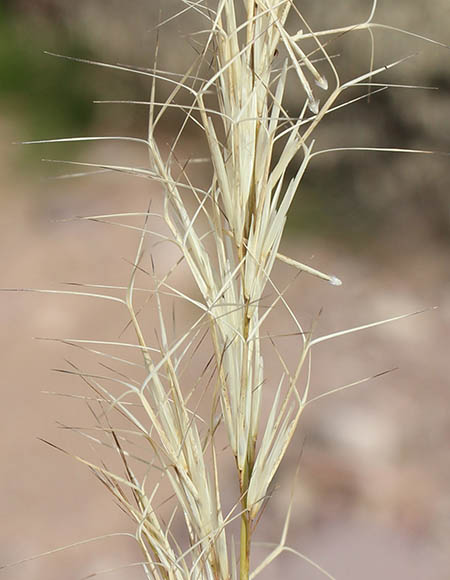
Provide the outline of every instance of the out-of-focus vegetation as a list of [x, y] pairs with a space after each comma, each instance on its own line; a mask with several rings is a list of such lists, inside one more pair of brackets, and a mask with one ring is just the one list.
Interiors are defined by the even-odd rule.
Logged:
[[[47, 19], [35, 14], [18, 13], [7, 4], [0, 7], [0, 100], [3, 111], [10, 118], [14, 116], [21, 134], [16, 137], [26, 139], [38, 139], [82, 132], [86, 130], [94, 120], [94, 113], [85, 81], [85, 73], [67, 61], [46, 56], [43, 51], [55, 47], [64, 53], [71, 54], [80, 52], [89, 53], [88, 46], [82, 37], [71, 33], [64, 27], [53, 27]], [[43, 154], [35, 148], [23, 148], [19, 152], [26, 157], [28, 164], [37, 154], [40, 158]]]
[[[95, 98], [145, 98], [144, 83], [140, 77], [107, 71], [100, 68], [58, 57], [52, 54], [91, 60], [107, 60], [111, 57], [109, 48], [100, 42], [95, 33], [95, 22], [83, 20], [87, 17], [84, 1], [71, 7], [69, 3], [41, 0], [30, 2], [19, 0], [12, 2], [4, 0], [0, 7], [0, 103], [5, 119], [15, 126], [14, 137], [17, 141], [25, 141], [84, 136], [98, 134], [98, 126], [105, 126], [105, 132], [119, 134], [130, 129], [131, 133], [145, 117], [144, 107], [121, 109], [119, 116], [117, 107], [108, 109], [94, 104]], [[16, 147], [14, 151], [20, 169], [48, 173], [48, 167], [39, 163], [42, 158], [57, 158], [61, 153], [66, 159], [80, 154], [86, 144], [80, 143], [61, 144]], [[123, 48], [123, 60], [127, 60], [130, 52], [125, 48], [132, 45], [132, 35], [123, 42], [116, 36], [117, 44]], [[100, 15], [105, 20], [121, 19], [119, 12]], [[152, 60], [150, 55], [147, 64]]]

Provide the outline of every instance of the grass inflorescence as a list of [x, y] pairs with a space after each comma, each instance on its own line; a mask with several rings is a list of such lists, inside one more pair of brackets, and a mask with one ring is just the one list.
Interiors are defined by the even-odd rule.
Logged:
[[[175, 580], [253, 578], [285, 550], [309, 561], [308, 557], [286, 546], [290, 509], [279, 543], [258, 566], [250, 563], [252, 541], [276, 475], [306, 406], [322, 396], [310, 398], [311, 352], [318, 343], [404, 317], [400, 316], [319, 337], [303, 327], [271, 276], [277, 261], [338, 287], [342, 280], [281, 253], [280, 246], [289, 210], [311, 159], [338, 149], [317, 150], [314, 139], [315, 131], [333, 111], [390, 86], [377, 82], [379, 75], [405, 61], [409, 56], [376, 66], [373, 54], [368, 72], [342, 82], [338, 71], [339, 59], [329, 52], [335, 37], [366, 29], [374, 37], [376, 0], [365, 22], [336, 29], [313, 31], [293, 0], [219, 0], [213, 9], [207, 2], [185, 0], [183, 10], [194, 10], [203, 26], [201, 35], [192, 39], [199, 55], [185, 74], [175, 75], [159, 70], [157, 57], [149, 70], [69, 57], [75, 60], [147, 77], [151, 86], [149, 98], [137, 103], [148, 108], [148, 124], [145, 138], [122, 136], [62, 139], [56, 141], [118, 140], [135, 142], [148, 150], [147, 167], [77, 161], [74, 175], [115, 171], [159, 182], [163, 195], [162, 212], [122, 213], [87, 216], [82, 219], [117, 223], [124, 217], [142, 220], [140, 225], [121, 224], [138, 231], [139, 241], [128, 284], [121, 287], [97, 286], [64, 292], [114, 302], [128, 311], [128, 330], [133, 329], [136, 342], [118, 341], [112, 345], [124, 351], [120, 356], [105, 353], [110, 341], [65, 340], [115, 363], [133, 366], [133, 377], [117, 372], [114, 378], [84, 373], [74, 366], [67, 371], [81, 377], [95, 394], [86, 401], [101, 408], [94, 413], [100, 434], [87, 434], [92, 443], [116, 451], [123, 467], [116, 470], [80, 457], [104, 484], [135, 523], [134, 536], [143, 553], [142, 568], [148, 578]], [[299, 358], [292, 369], [273, 339], [264, 334], [265, 324], [279, 308], [288, 309]], [[206, 187], [197, 185], [191, 167], [205, 158], [184, 160], [178, 152], [184, 133], [193, 127], [201, 134], [207, 146], [211, 177]], [[147, 253], [152, 243], [174, 243], [180, 258], [160, 277]], [[186, 331], [174, 336], [170, 312], [167, 308], [167, 298], [185, 303], [199, 315]], [[234, 504], [225, 506], [221, 484], [221, 466], [223, 453], [233, 456], [238, 486]], [[185, 118], [168, 149], [160, 147], [157, 135], [159, 125], [176, 108]], [[170, 278], [180, 263], [186, 266], [197, 288], [191, 295], [173, 285]], [[194, 380], [185, 381], [184, 371], [200, 348], [212, 354]], [[287, 82], [297, 84], [298, 114], [292, 116], [285, 107]], [[270, 346], [280, 366], [277, 384], [268, 381], [265, 366]], [[162, 488], [174, 506], [172, 516], [167, 522], [158, 514]], [[148, 339], [145, 305], [152, 302], [157, 340]], [[166, 101], [158, 102], [158, 83], [167, 83], [173, 88]], [[166, 226], [165, 233], [156, 233], [150, 224], [161, 217]], [[178, 539], [179, 522], [172, 532], [172, 522], [181, 513], [185, 533]], [[141, 364], [126, 358], [130, 348], [141, 353]], [[335, 393], [373, 378], [369, 377], [330, 390]], [[238, 549], [230, 533], [239, 521]], [[381, 147], [377, 151], [406, 152], [397, 148]], [[145, 304], [137, 295], [146, 295]]]

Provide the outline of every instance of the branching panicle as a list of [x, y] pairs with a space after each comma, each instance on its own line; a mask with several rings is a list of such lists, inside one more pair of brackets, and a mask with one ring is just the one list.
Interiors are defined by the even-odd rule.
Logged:
[[[288, 516], [279, 546], [251, 573], [250, 558], [252, 536], [279, 467], [306, 405], [324, 395], [309, 399], [312, 347], [326, 340], [375, 325], [371, 324], [316, 338], [304, 330], [271, 277], [277, 260], [338, 287], [342, 282], [336, 275], [324, 273], [279, 252], [289, 210], [311, 159], [327, 151], [315, 150], [314, 131], [331, 112], [365, 96], [372, 79], [405, 59], [374, 68], [344, 83], [340, 80], [334, 56], [329, 53], [328, 39], [360, 29], [375, 31], [375, 0], [365, 23], [335, 29], [313, 31], [292, 0], [218, 0], [214, 11], [205, 0], [184, 0], [180, 16], [192, 9], [208, 27], [202, 52], [183, 76], [159, 71], [156, 52], [152, 70], [88, 61], [83, 62], [147, 77], [152, 83], [148, 101], [137, 102], [149, 108], [147, 137], [98, 137], [94, 139], [128, 140], [148, 149], [149, 167], [141, 168], [113, 164], [73, 163], [94, 172], [122, 172], [160, 183], [164, 193], [161, 216], [156, 212], [103, 214], [80, 218], [141, 230], [128, 286], [94, 286], [95, 292], [70, 290], [65, 293], [112, 301], [126, 308], [137, 343], [65, 339], [66, 343], [110, 359], [110, 365], [129, 363], [140, 378], [93, 376], [75, 371], [93, 391], [102, 411], [94, 416], [105, 439], [89, 434], [92, 442], [115, 451], [122, 462], [124, 476], [83, 459], [136, 523], [136, 538], [145, 559], [143, 567], [148, 578], [182, 580], [249, 580], [285, 550]], [[272, 340], [281, 369], [278, 384], [272, 386], [267, 379], [263, 328], [267, 320], [280, 307], [286, 308], [294, 325], [299, 359], [291, 370]], [[212, 177], [206, 189], [196, 185], [189, 169], [196, 160], [180, 161], [177, 150], [188, 124], [200, 129], [209, 149]], [[175, 502], [184, 520], [186, 540], [178, 542], [157, 512], [161, 492], [154, 479], [159, 473]], [[223, 505], [217, 438], [235, 460], [240, 495], [231, 510]], [[145, 261], [149, 241], [176, 244], [181, 258], [160, 279]], [[168, 298], [187, 304], [199, 314], [188, 330], [176, 336], [170, 331]], [[167, 154], [160, 147], [156, 134], [161, 119], [175, 108], [184, 113], [184, 121]], [[170, 282], [171, 275], [182, 261], [186, 264], [198, 290], [191, 296]], [[182, 371], [201, 348], [213, 350], [198, 380], [186, 379]], [[158, 330], [155, 342], [150, 343], [143, 318], [146, 310], [135, 306], [144, 293]], [[297, 83], [299, 115], [294, 118], [286, 111], [285, 94], [288, 80]], [[142, 364], [107, 353], [110, 346], [141, 352]], [[240, 558], [236, 556], [228, 528], [240, 519]], [[169, 83], [172, 91], [165, 102], [156, 101], [157, 83]], [[353, 87], [362, 87], [362, 95], [344, 103], [338, 99]], [[168, 229], [155, 232], [148, 222], [162, 219]], [[113, 427], [112, 413], [116, 412], [127, 427]], [[120, 222], [124, 218], [144, 218], [140, 226]], [[287, 24], [290, 17], [298, 19], [297, 33]], [[263, 412], [262, 393], [270, 405], [269, 413]], [[330, 390], [336, 392], [367, 380], [362, 380]], [[176, 103], [181, 93], [191, 102]], [[138, 461], [146, 467], [144, 473], [135, 466]]]

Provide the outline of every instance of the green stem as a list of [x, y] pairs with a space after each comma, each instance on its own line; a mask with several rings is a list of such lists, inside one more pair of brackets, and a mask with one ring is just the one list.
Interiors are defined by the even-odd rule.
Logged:
[[242, 474], [241, 489], [241, 504], [242, 508], [240, 542], [240, 580], [249, 580], [250, 560], [251, 532], [250, 523], [251, 525], [250, 515], [247, 506], [247, 495], [249, 480], [249, 467], [247, 461]]
[[240, 580], [248, 580], [249, 576], [250, 550], [250, 532], [249, 519], [247, 514], [243, 514], [241, 517], [241, 535], [240, 558]]

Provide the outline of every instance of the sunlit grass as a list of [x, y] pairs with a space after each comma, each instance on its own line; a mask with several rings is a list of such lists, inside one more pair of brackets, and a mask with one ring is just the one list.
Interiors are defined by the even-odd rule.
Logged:
[[[134, 142], [146, 149], [149, 164], [144, 167], [89, 161], [55, 161], [72, 168], [76, 177], [102, 172], [118, 172], [159, 183], [164, 197], [162, 212], [148, 211], [85, 216], [81, 219], [110, 223], [136, 230], [137, 246], [127, 286], [83, 285], [78, 290], [48, 291], [113, 302], [128, 313], [127, 331], [134, 331], [135, 342], [65, 338], [61, 340], [107, 360], [112, 375], [87, 373], [74, 366], [64, 372], [79, 376], [94, 393], [86, 399], [96, 421], [96, 432], [82, 431], [100, 450], [115, 450], [122, 464], [121, 471], [77, 456], [93, 471], [135, 523], [135, 537], [145, 559], [140, 564], [149, 579], [253, 579], [283, 552], [290, 551], [320, 570], [320, 566], [286, 544], [291, 507], [279, 543], [258, 565], [251, 561], [252, 541], [275, 477], [307, 405], [323, 397], [340, 392], [383, 374], [360, 378], [347, 385], [331, 385], [329, 392], [310, 398], [312, 353], [319, 343], [404, 318], [406, 314], [376, 322], [363, 321], [360, 326], [322, 336], [314, 327], [305, 329], [271, 276], [276, 261], [282, 261], [298, 272], [316, 277], [318, 282], [341, 286], [338, 263], [332, 272], [323, 272], [279, 251], [288, 214], [308, 166], [315, 157], [339, 152], [432, 153], [389, 146], [317, 149], [314, 139], [316, 129], [338, 108], [353, 104], [355, 88], [364, 99], [368, 92], [390, 87], [379, 81], [385, 71], [402, 65], [409, 56], [378, 64], [373, 54], [368, 72], [342, 82], [339, 73], [339, 60], [329, 53], [328, 39], [362, 29], [372, 31], [381, 26], [374, 22], [376, 2], [372, 4], [366, 22], [334, 30], [313, 31], [291, 0], [219, 1], [214, 9], [204, 3], [184, 1], [185, 10], [195, 10], [203, 25], [199, 55], [185, 74], [175, 75], [158, 70], [158, 49], [152, 69], [142, 69], [70, 57], [63, 58], [146, 77], [151, 87], [148, 99], [128, 104], [148, 107], [146, 137], [120, 136], [82, 137], [37, 141], [43, 143], [115, 140]], [[284, 308], [290, 316], [298, 358], [292, 366], [272, 337], [265, 337], [265, 324]], [[206, 141], [212, 177], [206, 187], [197, 184], [195, 166], [206, 161], [193, 155], [186, 159], [183, 138], [192, 125]], [[224, 452], [234, 458], [238, 492], [231, 505], [224, 505], [221, 467]], [[161, 147], [157, 132], [164, 117], [175, 107], [185, 116], [168, 149]], [[180, 258], [160, 276], [150, 255], [155, 244], [175, 244]], [[175, 334], [168, 299], [190, 307], [197, 315], [189, 327]], [[192, 295], [173, 284], [171, 275], [181, 264], [186, 265], [197, 290]], [[300, 114], [293, 118], [284, 107], [287, 82], [296, 82]], [[201, 351], [207, 358], [194, 381], [185, 373]], [[168, 83], [173, 89], [166, 101], [157, 101], [157, 84]], [[160, 516], [158, 506], [168, 500], [174, 509], [168, 522]], [[273, 385], [267, 378], [266, 364], [277, 366], [278, 378]], [[152, 228], [155, 220], [166, 224], [165, 234]], [[131, 349], [141, 354], [140, 364], [127, 354]], [[288, 16], [297, 22], [295, 35], [287, 24]], [[149, 333], [146, 315], [151, 311], [153, 330]], [[110, 345], [120, 349], [121, 355], [108, 354]], [[231, 536], [239, 521], [239, 541]], [[177, 536], [181, 518], [185, 531]], [[128, 374], [119, 369], [134, 367]]]

